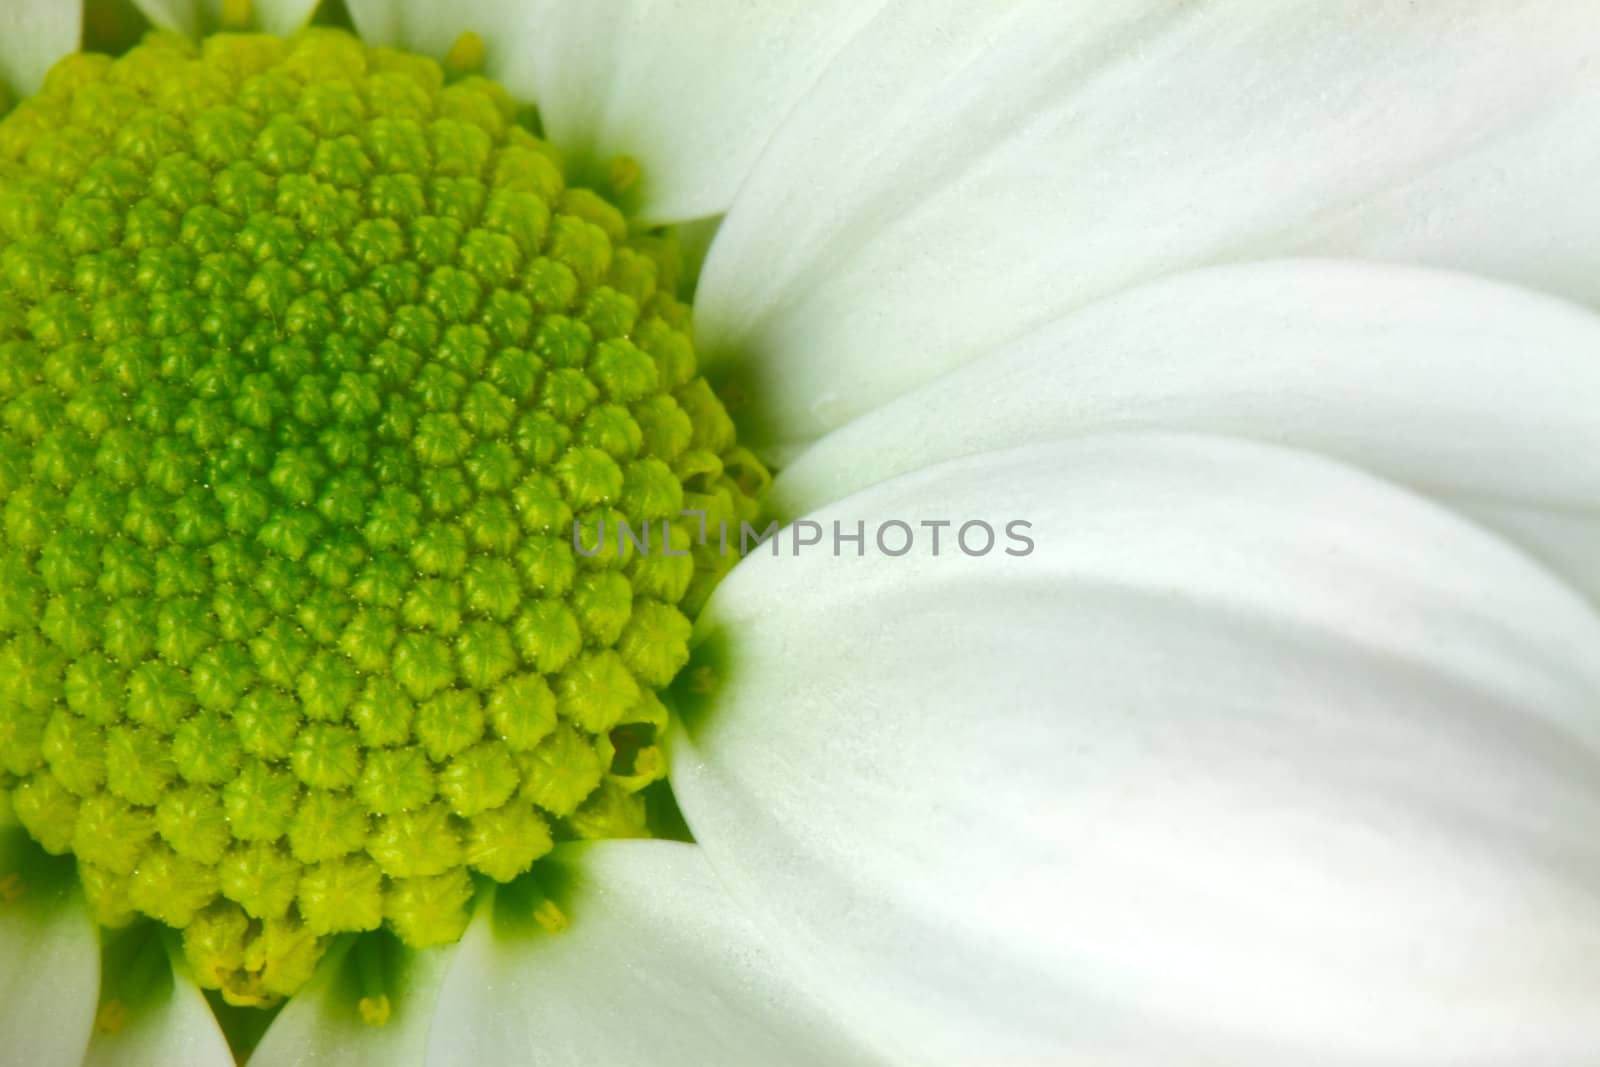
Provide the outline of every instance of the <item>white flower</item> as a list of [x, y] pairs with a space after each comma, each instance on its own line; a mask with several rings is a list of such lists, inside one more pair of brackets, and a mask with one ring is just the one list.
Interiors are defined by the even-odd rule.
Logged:
[[[697, 844], [616, 841], [559, 849], [553, 863], [586, 891], [567, 932], [514, 936], [483, 905], [459, 947], [416, 954], [387, 1027], [364, 1027], [333, 964], [277, 1018], [251, 1063], [775, 1062], [1592, 1065], [1600, 1041], [1600, 320], [1585, 306], [1600, 301], [1600, 28], [1588, 3], [1326, 4], [792, 3], [347, 0], [362, 36], [440, 56], [465, 29], [483, 34], [488, 73], [540, 108], [549, 137], [582, 159], [634, 155], [645, 167], [638, 216], [658, 223], [717, 219], [694, 302], [701, 356], [755, 401], [755, 440], [783, 464], [774, 500], [819, 525], [822, 549], [749, 556], [720, 587], [698, 622], [697, 640], [726, 652], [703, 706], [685, 706], [671, 777]], [[0, 1031], [15, 1062], [226, 1062], [226, 1049], [200, 993], [184, 981], [118, 1035], [93, 1034], [98, 953], [93, 925], [67, 887], [0, 908]], [[0, 77], [25, 93], [78, 38], [76, 5], [18, 0], [0, 13]], [[969, 519], [1030, 522], [1031, 553], [967, 555], [952, 539]], [[198, 32], [223, 5], [146, 0], [153, 20]], [[306, 0], [257, 0], [262, 26], [288, 30], [308, 15]], [[873, 532], [898, 519], [917, 535], [909, 555], [874, 552]], [[923, 521], [951, 521], [937, 556]]]

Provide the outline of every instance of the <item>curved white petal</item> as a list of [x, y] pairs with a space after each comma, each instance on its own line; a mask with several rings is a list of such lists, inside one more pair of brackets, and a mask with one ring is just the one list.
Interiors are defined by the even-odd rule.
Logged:
[[313, 1067], [337, 1062], [342, 1067], [422, 1067], [429, 1030], [434, 1023], [439, 990], [455, 948], [439, 948], [399, 954], [383, 986], [390, 1001], [390, 1018], [380, 1027], [364, 1023], [359, 1004], [363, 994], [356, 960], [346, 944], [330, 952], [310, 985], [291, 999], [268, 1029], [250, 1060], [251, 1067]]
[[[1507, 505], [1492, 501], [1474, 501], [1462, 507], [1481, 522], [1514, 541], [1596, 600], [1600, 602], [1600, 516], [1593, 505], [1563, 514], [1538, 506]], [[1570, 457], [1563, 457], [1559, 462], [1570, 462]]]
[[359, 33], [369, 43], [399, 47], [442, 58], [462, 34], [471, 31], [483, 38], [490, 60], [497, 59], [513, 37], [535, 21], [532, 4], [515, 0], [460, 0], [450, 3], [433, 3], [426, 0], [346, 0], [346, 6]]
[[95, 1014], [99, 982], [99, 952], [94, 924], [79, 892], [70, 864], [28, 862], [23, 873], [17, 872], [17, 857], [29, 851], [17, 829], [0, 830], [0, 918], [0, 1043], [5, 1061], [40, 1067], [78, 1067], [88, 1043]]
[[7, 0], [0, 8], [0, 87], [6, 87], [21, 95], [30, 94], [38, 89], [47, 71], [61, 57], [76, 50], [80, 40], [82, 13], [80, 4], [58, 0]]
[[[321, 0], [252, 0], [258, 27], [270, 33], [287, 34], [298, 30], [308, 22]], [[205, 0], [211, 4], [216, 4], [219, 0]]]
[[912, 555], [833, 558], [828, 550], [745, 559], [718, 589], [701, 620], [702, 660], [719, 680], [674, 749], [673, 782], [693, 831], [737, 899], [773, 928], [852, 1021], [885, 1036], [907, 1062], [1014, 1062], [1576, 1067], [1593, 1061], [1600, 968], [1600, 615], [1516, 552], [1450, 513], [1351, 469], [1288, 450], [1196, 436], [1101, 437], [970, 457], [882, 483], [812, 516], [820, 524], [887, 521], [1031, 519], [1031, 554], [964, 556], [948, 528], [937, 558], [924, 528]]
[[1600, 599], [1600, 317], [1573, 305], [1497, 283], [1416, 268], [1330, 261], [1293, 261], [1221, 267], [1173, 276], [1081, 309], [891, 402], [822, 439], [779, 476], [774, 499], [783, 514], [798, 515], [887, 477], [954, 456], [1105, 430], [1169, 429], [1233, 435], [1325, 453], [1438, 497], [1518, 541]]
[[174, 975], [167, 988], [155, 993], [129, 1016], [126, 1023], [114, 1032], [95, 1029], [83, 1063], [87, 1067], [233, 1067], [234, 1058], [206, 999], [185, 973]]
[[863, 1062], [867, 1057], [790, 977], [727, 896], [696, 846], [664, 841], [608, 841], [559, 849], [552, 863], [562, 884], [548, 889], [570, 918], [571, 927], [555, 935], [542, 931], [503, 888], [495, 909], [483, 908], [466, 935], [444, 985], [430, 1041], [429, 1064], [643, 1064], [661, 1065], [836, 1064]]
[[758, 4], [705, 3], [701, 0], [617, 0], [600, 4], [547, 0], [525, 3], [485, 0], [443, 4], [430, 0], [351, 0], [350, 11], [365, 35], [441, 55], [464, 29], [477, 31], [486, 39], [486, 71], [538, 105], [548, 136], [580, 164], [599, 165], [621, 154], [637, 158], [644, 169], [636, 211], [647, 222], [685, 221], [723, 212], [781, 120], [837, 52], [877, 9], [877, 0], [795, 0]]
[[[133, 0], [154, 25], [195, 36], [221, 28], [225, 5], [224, 0]], [[250, 0], [253, 26], [265, 32], [283, 35], [299, 30], [309, 19], [320, 0]]]
[[1254, 5], [1206, 5], [1159, 0], [1098, 4], [1038, 0], [972, 5], [953, 0], [901, 0], [862, 31], [790, 116], [739, 194], [707, 262], [696, 306], [700, 348], [710, 361], [748, 360], [754, 390], [770, 404], [774, 444], [799, 444], [1052, 317], [1112, 291], [1183, 267], [1285, 254], [1373, 254], [1487, 273], [1583, 299], [1600, 299], [1600, 203], [1586, 193], [1600, 178], [1600, 43], [1591, 6], [1581, 0], [1428, 4], [1286, 2]]

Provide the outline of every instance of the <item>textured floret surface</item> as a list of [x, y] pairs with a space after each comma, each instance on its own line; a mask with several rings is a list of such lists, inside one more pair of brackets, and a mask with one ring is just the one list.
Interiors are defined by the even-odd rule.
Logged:
[[[561, 838], [645, 834], [644, 788], [666, 774], [659, 739], [668, 714], [657, 694], [687, 661], [691, 617], [729, 562], [698, 536], [702, 522], [750, 520], [766, 477], [696, 368], [676, 246], [662, 233], [631, 232], [623, 213], [595, 192], [566, 185], [559, 156], [499, 86], [329, 30], [289, 38], [222, 34], [198, 44], [157, 34], [121, 58], [74, 55], [0, 124], [0, 800], [46, 851], [72, 854], [99, 922], [115, 927], [143, 914], [180, 929], [195, 977], [239, 1003], [266, 1003], [303, 985], [331, 935], [386, 927], [412, 947], [458, 938], [477, 879], [516, 878]], [[649, 528], [649, 549], [599, 531]]]

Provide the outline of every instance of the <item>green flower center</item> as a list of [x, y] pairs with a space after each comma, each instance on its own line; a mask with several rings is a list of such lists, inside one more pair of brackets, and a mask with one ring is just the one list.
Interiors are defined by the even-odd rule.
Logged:
[[[333, 935], [385, 927], [412, 948], [452, 941], [463, 932], [476, 878], [512, 880], [563, 838], [647, 834], [644, 788], [666, 775], [658, 740], [668, 714], [657, 694], [687, 661], [690, 617], [731, 562], [697, 536], [702, 519], [751, 520], [766, 477], [696, 368], [677, 250], [667, 235], [633, 232], [621, 212], [596, 192], [566, 186], [559, 158], [497, 85], [325, 29], [292, 38], [223, 34], [197, 44], [157, 34], [121, 58], [72, 55], [0, 127], [0, 803], [47, 852], [72, 855], [99, 922], [113, 928], [145, 915], [179, 929], [196, 979], [238, 1004], [265, 1004], [302, 986]], [[600, 552], [575, 551], [573, 531], [651, 524], [655, 551], [616, 537]]]

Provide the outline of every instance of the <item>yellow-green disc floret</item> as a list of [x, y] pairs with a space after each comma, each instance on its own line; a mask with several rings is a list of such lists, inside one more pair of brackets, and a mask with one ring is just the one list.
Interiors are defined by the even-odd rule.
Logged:
[[[436, 63], [319, 29], [291, 39], [225, 34], [197, 44], [157, 34], [121, 58], [73, 55], [0, 124], [0, 798], [45, 850], [72, 854], [99, 922], [115, 927], [143, 914], [180, 929], [195, 976], [236, 1003], [266, 1003], [303, 985], [332, 935], [384, 926], [416, 948], [459, 937], [477, 876], [505, 882], [526, 870], [559, 839], [645, 833], [641, 789], [666, 773], [656, 739], [668, 715], [657, 693], [686, 662], [690, 616], [728, 565], [689, 510], [730, 522], [751, 519], [764, 472], [736, 443], [732, 422], [696, 369], [674, 245], [661, 234], [632, 233], [622, 213], [594, 191], [567, 187], [557, 153], [526, 127], [502, 88], [474, 76], [448, 82]], [[652, 525], [654, 551], [620, 540], [589, 553], [572, 531]]]

